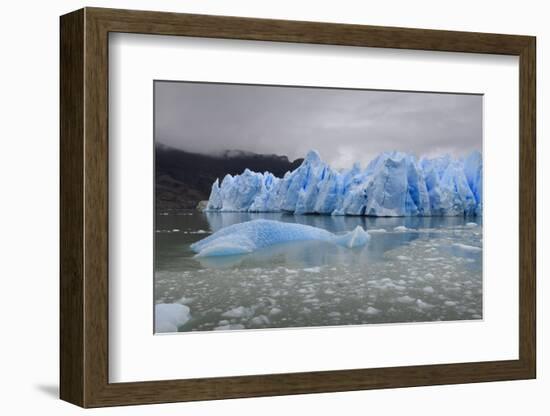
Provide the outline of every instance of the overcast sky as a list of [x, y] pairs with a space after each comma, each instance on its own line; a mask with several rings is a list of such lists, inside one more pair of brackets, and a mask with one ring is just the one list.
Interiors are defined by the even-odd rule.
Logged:
[[461, 156], [482, 147], [482, 96], [476, 95], [398, 92], [386, 91], [257, 86], [251, 85], [173, 82], [156, 81], [155, 86], [155, 141], [192, 152], [214, 153], [226, 150], [240, 150], [262, 153], [285, 155], [291, 160], [302, 157], [311, 149], [318, 150], [322, 158], [337, 168], [349, 167], [355, 161], [361, 162], [363, 166], [382, 151], [398, 150], [413, 153], [419, 156], [431, 156], [449, 153], [455, 156]]

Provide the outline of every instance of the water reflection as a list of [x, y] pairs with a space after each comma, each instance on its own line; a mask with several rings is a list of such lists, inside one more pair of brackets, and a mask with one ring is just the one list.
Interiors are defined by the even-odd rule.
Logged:
[[[190, 307], [191, 319], [178, 331], [205, 331], [220, 328], [271, 328], [397, 322], [421, 322], [443, 320], [482, 319], [482, 235], [481, 218], [471, 219], [456, 217], [398, 218], [338, 217], [314, 215], [231, 213], [205, 213], [190, 211], [174, 215], [156, 216], [155, 251], [155, 301], [166, 303], [180, 302]], [[358, 225], [370, 231], [371, 238], [367, 246], [351, 249], [320, 241], [309, 241], [278, 244], [246, 255], [211, 258], [196, 258], [188, 246], [214, 232], [229, 225], [261, 218], [302, 224], [323, 228], [334, 233], [348, 232]], [[233, 309], [244, 312], [237, 317]]]
[[[207, 212], [200, 215], [204, 215], [212, 231], [214, 232], [231, 225], [257, 219], [268, 219], [285, 222], [303, 224], [325, 229], [332, 232], [341, 232], [353, 230], [358, 225], [368, 230], [381, 228], [391, 230], [399, 226], [404, 226], [408, 228], [419, 229], [438, 228], [442, 226], [449, 227], [465, 225], [465, 219], [462, 217], [380, 217], [313, 215], [301, 215], [278, 213], [216, 212]], [[468, 220], [481, 226], [481, 218], [476, 217]]]

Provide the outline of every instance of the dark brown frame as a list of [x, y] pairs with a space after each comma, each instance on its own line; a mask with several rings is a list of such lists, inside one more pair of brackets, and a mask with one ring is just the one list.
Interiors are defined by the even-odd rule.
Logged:
[[[528, 36], [459, 32], [232, 17], [91, 8], [85, 8], [60, 17], [60, 58], [61, 73], [60, 108], [61, 159], [60, 326], [60, 395], [62, 399], [83, 407], [90, 407], [342, 391], [536, 378], [536, 373], [536, 256], [536, 197], [535, 88], [536, 38]], [[519, 355], [518, 360], [280, 374], [126, 383], [109, 383], [108, 376], [108, 75], [108, 36], [109, 32], [116, 32], [322, 44], [510, 55], [519, 56], [520, 74], [520, 129], [519, 133], [520, 175]]]

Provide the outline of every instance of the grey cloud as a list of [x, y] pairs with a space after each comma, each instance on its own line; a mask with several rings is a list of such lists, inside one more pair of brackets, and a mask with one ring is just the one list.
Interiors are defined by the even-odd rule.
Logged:
[[216, 153], [230, 148], [254, 152], [283, 154], [292, 159], [303, 157], [308, 150], [315, 149], [319, 151], [323, 159], [337, 167], [346, 167], [358, 160], [364, 165], [382, 151], [397, 150], [430, 156], [445, 153], [461, 156], [474, 150], [482, 150], [482, 95], [476, 95], [312, 88], [156, 81], [155, 86], [155, 140], [177, 148], [202, 153]]

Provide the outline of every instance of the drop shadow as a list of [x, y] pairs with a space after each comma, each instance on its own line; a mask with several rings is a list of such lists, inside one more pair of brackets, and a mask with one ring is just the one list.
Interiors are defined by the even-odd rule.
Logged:
[[59, 397], [59, 387], [58, 385], [48, 384], [38, 384], [40, 385], [35, 385], [36, 390], [52, 398], [58, 399]]

